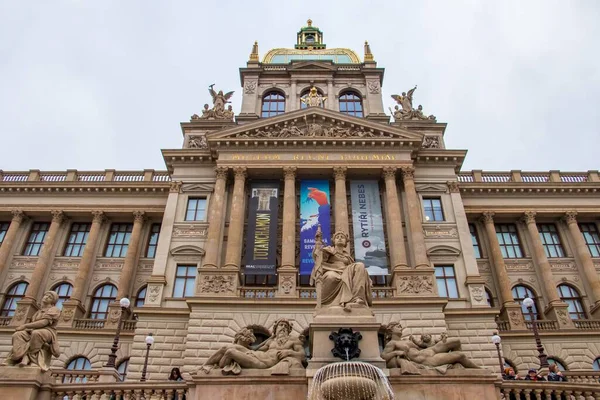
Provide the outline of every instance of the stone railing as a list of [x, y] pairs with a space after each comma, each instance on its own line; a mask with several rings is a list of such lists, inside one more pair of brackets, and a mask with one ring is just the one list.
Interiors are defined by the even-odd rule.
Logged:
[[[106, 320], [100, 319], [76, 319], [73, 328], [79, 330], [101, 330], [105, 329]], [[127, 320], [123, 322], [122, 331], [135, 331], [137, 320]]]
[[0, 317], [0, 327], [4, 327], [9, 325], [11, 320], [12, 320], [12, 317]]
[[4, 171], [0, 170], [0, 182], [72, 182], [74, 181], [83, 182], [170, 182], [170, 176], [168, 171], [157, 171], [150, 169], [139, 171], [118, 171], [109, 169], [104, 171], [79, 171], [75, 170], [59, 171], [41, 171], [37, 170], [21, 171]]
[[[573, 320], [573, 323], [576, 329], [581, 330], [600, 330], [600, 320]], [[536, 321], [539, 331], [550, 331], [559, 330], [560, 328], [556, 320], [538, 320]], [[510, 331], [510, 324], [506, 321], [496, 321], [497, 325], [499, 331]], [[526, 327], [527, 329], [531, 330], [533, 322], [531, 321], [525, 321]]]
[[527, 329], [533, 329], [533, 323], [537, 324], [537, 329], [541, 331], [544, 331], [555, 330], [559, 329], [559, 326], [556, 320], [538, 320], [534, 321], [526, 320], [525, 323]]
[[567, 377], [569, 382], [574, 383], [583, 383], [596, 384], [600, 384], [600, 371], [566, 371], [562, 373]]
[[[273, 287], [240, 287], [239, 292], [239, 296], [243, 298], [260, 299], [271, 299], [276, 297], [277, 288]], [[394, 287], [374, 287], [372, 291], [373, 299], [385, 299], [394, 297]], [[316, 291], [314, 287], [306, 287], [297, 287], [297, 297], [301, 299], [316, 299]]]
[[52, 370], [51, 375], [56, 378], [56, 383], [58, 384], [65, 383], [69, 384], [80, 383], [88, 383], [97, 382], [100, 375], [99, 371], [95, 370], [73, 370], [61, 369], [59, 370]]
[[582, 330], [596, 330], [600, 329], [600, 320], [573, 320], [573, 322], [576, 328]]
[[316, 291], [314, 287], [299, 287], [297, 288], [298, 296], [299, 298], [304, 299], [316, 299], [317, 295], [316, 296]]
[[501, 399], [510, 400], [540, 400], [544, 399], [587, 400], [600, 400], [600, 385], [596, 384], [590, 384], [566, 382], [536, 382], [521, 380], [523, 381], [503, 381], [500, 386]]
[[548, 183], [572, 183], [595, 182], [600, 182], [600, 178], [598, 171], [592, 170], [585, 172], [564, 172], [558, 171], [538, 172], [506, 171], [497, 172], [491, 171], [474, 170], [472, 171], [466, 171], [458, 173], [458, 181], [462, 183]]
[[239, 290], [239, 296], [243, 298], [252, 299], [266, 299], [275, 298], [277, 292], [277, 288], [273, 287], [241, 287]]
[[150, 381], [146, 382], [125, 382], [116, 384], [98, 383], [74, 384], [56, 384], [51, 388], [52, 399], [71, 400], [78, 400], [85, 399], [89, 400], [98, 399], [123, 399], [170, 400], [174, 398], [183, 399], [185, 394], [190, 399], [187, 383], [183, 382], [163, 381]]

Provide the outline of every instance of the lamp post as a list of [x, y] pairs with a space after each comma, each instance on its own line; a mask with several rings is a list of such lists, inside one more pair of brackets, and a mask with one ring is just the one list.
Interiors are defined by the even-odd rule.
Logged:
[[537, 317], [534, 315], [533, 310], [534, 301], [528, 297], [523, 300], [523, 303], [526, 307], [530, 316], [532, 324], [532, 327], [536, 343], [538, 353], [539, 353], [538, 357], [540, 361], [540, 368], [548, 368], [549, 366], [547, 359], [547, 355], [545, 353], [537, 327]]
[[504, 369], [504, 365], [500, 350], [501, 337], [496, 333], [495, 332], [491, 339], [492, 341], [495, 345], [496, 346], [498, 359], [500, 370], [501, 376], [503, 373]]
[[111, 353], [109, 356], [108, 361], [104, 367], [110, 367], [115, 368], [117, 355], [116, 354], [118, 347], [123, 320], [125, 313], [129, 308], [130, 304], [130, 300], [124, 296], [119, 302], [121, 308], [121, 312], [118, 323], [113, 344], [111, 348]]
[[154, 342], [154, 338], [150, 332], [146, 338], [145, 337], [145, 342], [147, 347], [146, 351], [144, 364], [141, 377], [140, 382], [145, 382], [146, 380], [147, 367], [148, 363], [149, 351], [151, 346]]

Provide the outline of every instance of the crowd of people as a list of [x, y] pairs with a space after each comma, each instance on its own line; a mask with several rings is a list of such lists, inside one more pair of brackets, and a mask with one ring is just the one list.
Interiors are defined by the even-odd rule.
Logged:
[[514, 369], [512, 367], [508, 367], [504, 369], [503, 378], [505, 380], [519, 380], [542, 381], [567, 382], [567, 379], [555, 364], [549, 365], [549, 372], [547, 377], [541, 376], [536, 369], [533, 368], [528, 370], [527, 376], [522, 377], [515, 373]]

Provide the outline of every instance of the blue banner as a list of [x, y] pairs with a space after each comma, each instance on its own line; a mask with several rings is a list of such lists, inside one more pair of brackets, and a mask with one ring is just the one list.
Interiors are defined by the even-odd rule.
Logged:
[[310, 275], [314, 265], [314, 261], [312, 257], [312, 251], [314, 247], [315, 235], [319, 224], [321, 227], [324, 246], [330, 244], [330, 193], [328, 180], [303, 180], [300, 184], [300, 224], [301, 228], [300, 233], [300, 275]]

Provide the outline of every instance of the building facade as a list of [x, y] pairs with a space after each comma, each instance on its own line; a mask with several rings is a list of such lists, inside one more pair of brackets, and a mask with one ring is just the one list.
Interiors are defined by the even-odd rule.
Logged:
[[[350, 237], [349, 251], [372, 271], [374, 314], [382, 325], [399, 320], [409, 334], [442, 334], [461, 338], [463, 351], [480, 366], [498, 372], [498, 357], [490, 336], [499, 331], [505, 362], [522, 372], [540, 365], [531, 331], [532, 317], [521, 303], [531, 296], [547, 357], [568, 371], [600, 371], [600, 234], [600, 177], [597, 172], [511, 172], [461, 171], [467, 150], [447, 149], [444, 142], [445, 125], [412, 104], [415, 89], [396, 97], [399, 105], [392, 121], [385, 111], [381, 88], [384, 75], [366, 42], [362, 61], [352, 49], [327, 49], [321, 31], [310, 22], [298, 32], [295, 49], [272, 49], [260, 60], [256, 43], [240, 75], [243, 94], [240, 113], [233, 118], [226, 106], [229, 94], [210, 89], [214, 104], [182, 124], [182, 149], [163, 149], [166, 171], [0, 171], [0, 357], [5, 358], [11, 347], [11, 334], [34, 313], [44, 291], [57, 291], [62, 312], [58, 326], [61, 355], [52, 362], [53, 370], [94, 371], [106, 364], [122, 311], [117, 301], [125, 296], [131, 299], [132, 311], [125, 311], [116, 366], [125, 381], [139, 381], [146, 357], [146, 335], [156, 338], [148, 354], [147, 381], [165, 380], [173, 367], [180, 367], [187, 381], [210, 387], [210, 379], [197, 372], [210, 355], [244, 327], [252, 327], [259, 341], [269, 337], [273, 321], [283, 317], [292, 321], [295, 332], [307, 336], [315, 305], [315, 290], [310, 284], [310, 248], [317, 224], [326, 234], [343, 231]], [[306, 378], [291, 391], [306, 392]], [[369, 213], [361, 213], [365, 198], [369, 198]]]

